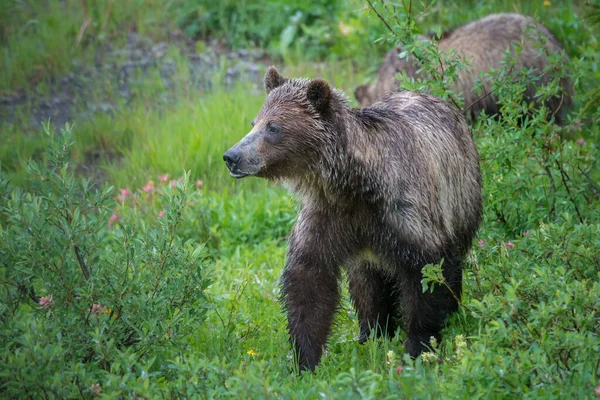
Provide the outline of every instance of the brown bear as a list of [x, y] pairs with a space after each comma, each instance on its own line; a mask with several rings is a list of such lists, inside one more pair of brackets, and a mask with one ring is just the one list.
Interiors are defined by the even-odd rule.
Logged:
[[[313, 370], [320, 360], [340, 298], [339, 282], [343, 265], [347, 268], [351, 298], [358, 312], [361, 342], [367, 339], [371, 329], [393, 335], [401, 318], [408, 337], [405, 346], [410, 355], [417, 356], [429, 345], [431, 337], [439, 338], [446, 316], [457, 309], [461, 292], [462, 264], [480, 222], [482, 211], [481, 178], [477, 151], [463, 115], [452, 106], [433, 96], [409, 92], [392, 93], [370, 108], [351, 109], [343, 94], [321, 79], [285, 79], [271, 66], [265, 76], [266, 102], [252, 123], [253, 129], [223, 156], [232, 177], [256, 176], [285, 183], [302, 200], [299, 214], [290, 236], [287, 260], [281, 279], [281, 299], [288, 318], [288, 328], [300, 368]], [[452, 292], [444, 286], [436, 286], [433, 292], [423, 292], [421, 269], [427, 264], [440, 263], [443, 258], [443, 274]]]
[[[548, 74], [541, 74], [548, 63], [546, 52], [564, 54], [563, 48], [547, 28], [520, 14], [493, 14], [486, 17], [442, 34], [438, 43], [439, 48], [444, 51], [454, 50], [471, 64], [471, 68], [458, 73], [458, 79], [451, 89], [463, 96], [466, 116], [472, 122], [484, 109], [489, 116], [499, 113], [498, 97], [493, 93], [486, 95], [491, 92], [492, 83], [488, 81], [483, 84], [484, 94], [478, 94], [473, 88], [480, 73], [489, 73], [492, 68], [503, 68], [502, 62], [505, 58], [505, 51], [523, 40], [521, 53], [518, 57], [515, 69], [534, 69], [539, 79], [528, 86], [525, 96], [528, 101], [533, 101], [538, 86], [547, 84], [552, 77]], [[388, 53], [384, 62], [379, 69], [373, 84], [359, 86], [354, 93], [360, 107], [369, 106], [389, 92], [397, 90], [398, 86], [396, 75], [405, 70], [407, 77], [419, 78], [420, 65], [414, 57], [404, 52], [401, 45]], [[564, 78], [561, 81], [563, 96], [550, 99], [546, 105], [555, 116], [557, 122], [562, 122], [566, 108], [571, 102], [572, 89], [568, 79]], [[546, 41], [540, 52], [540, 36]], [[421, 36], [421, 40], [429, 39]]]

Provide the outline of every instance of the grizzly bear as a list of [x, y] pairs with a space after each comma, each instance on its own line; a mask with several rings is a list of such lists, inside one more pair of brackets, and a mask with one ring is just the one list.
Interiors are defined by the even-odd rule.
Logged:
[[[342, 266], [346, 266], [351, 298], [358, 314], [361, 341], [366, 340], [372, 330], [393, 336], [401, 318], [408, 337], [405, 346], [407, 352], [416, 358], [429, 344], [432, 337], [439, 339], [446, 316], [457, 309], [461, 292], [462, 264], [480, 222], [482, 211], [481, 178], [477, 151], [463, 115], [452, 106], [433, 96], [409, 92], [392, 93], [370, 108], [350, 109], [344, 94], [320, 79], [285, 79], [271, 66], [265, 76], [266, 102], [252, 123], [253, 128], [245, 137], [226, 152], [223, 157], [232, 176], [236, 178], [255, 176], [285, 183], [301, 200], [300, 211], [290, 236], [287, 259], [281, 279], [281, 300], [287, 315], [290, 338], [301, 368], [313, 370], [320, 360], [340, 299], [339, 281]], [[450, 289], [440, 284], [431, 292], [422, 290], [422, 267], [442, 261], [443, 274]]]
[[[489, 73], [491, 69], [503, 68], [504, 53], [509, 49], [515, 54], [513, 46], [522, 43], [522, 50], [517, 59], [515, 69], [533, 69], [537, 80], [529, 85], [525, 94], [526, 101], [534, 101], [537, 87], [548, 83], [553, 78], [548, 74], [543, 72], [548, 65], [546, 54], [564, 54], [563, 48], [546, 27], [520, 14], [494, 14], [447, 32], [442, 33], [437, 46], [444, 52], [454, 50], [471, 64], [471, 68], [458, 72], [458, 79], [451, 89], [463, 96], [466, 118], [473, 121], [484, 109], [489, 116], [499, 113], [498, 96], [492, 93], [492, 81], [483, 82], [483, 93], [477, 93], [474, 89], [476, 79], [482, 73]], [[423, 78], [419, 72], [421, 66], [413, 56], [403, 51], [401, 44], [388, 53], [384, 62], [379, 69], [373, 84], [359, 86], [355, 91], [355, 96], [360, 106], [364, 107], [372, 104], [389, 92], [397, 90], [398, 86], [396, 75], [404, 71], [408, 77]], [[571, 102], [572, 88], [568, 79], [564, 78], [560, 80], [563, 96], [551, 98], [547, 103], [547, 107], [555, 116], [557, 123], [562, 122], [566, 108]], [[419, 40], [428, 40], [423, 35]], [[541, 43], [540, 37], [546, 43]]]

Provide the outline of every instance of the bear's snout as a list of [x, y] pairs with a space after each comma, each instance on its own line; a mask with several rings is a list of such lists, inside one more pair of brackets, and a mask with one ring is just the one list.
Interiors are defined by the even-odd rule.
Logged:
[[236, 178], [241, 178], [246, 176], [247, 174], [240, 171], [239, 166], [242, 155], [241, 151], [234, 147], [230, 149], [224, 153], [223, 158], [230, 172], [230, 175]]
[[238, 151], [233, 149], [229, 149], [231, 150], [226, 151], [223, 156], [223, 160], [225, 161], [227, 166], [230, 171], [233, 171], [239, 162], [241, 157], [241, 153]]

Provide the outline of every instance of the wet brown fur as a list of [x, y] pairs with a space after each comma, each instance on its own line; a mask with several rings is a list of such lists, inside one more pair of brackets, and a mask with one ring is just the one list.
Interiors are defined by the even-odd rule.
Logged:
[[[499, 112], [498, 97], [494, 94], [485, 97], [472, 90], [480, 73], [488, 73], [491, 68], [501, 68], [501, 62], [504, 58], [504, 52], [513, 44], [518, 44], [523, 39], [522, 52], [516, 65], [516, 69], [526, 68], [541, 71], [549, 64], [545, 55], [540, 53], [538, 36], [546, 38], [545, 52], [551, 53], [563, 52], [562, 47], [547, 28], [540, 24], [535, 25], [531, 19], [519, 14], [494, 14], [442, 34], [438, 44], [442, 51], [454, 50], [470, 61], [472, 69], [458, 72], [458, 80], [454, 85], [453, 90], [463, 95], [465, 108], [467, 119], [474, 120], [484, 109], [489, 116]], [[389, 92], [397, 90], [398, 82], [395, 77], [398, 72], [405, 71], [408, 77], [417, 77], [419, 66], [415, 58], [403, 59], [398, 58], [403, 47], [398, 46], [388, 54], [378, 71], [377, 76], [372, 84], [359, 86], [355, 91], [355, 95], [361, 107], [369, 106]], [[546, 106], [556, 115], [557, 122], [562, 122], [565, 110], [571, 101], [571, 86], [566, 78], [560, 82], [564, 93], [563, 98], [552, 98]], [[545, 76], [527, 88], [526, 97], [529, 101], [533, 100], [537, 86], [547, 84], [550, 78]], [[491, 81], [483, 85], [486, 94], [491, 91]], [[434, 34], [431, 39], [437, 39]]]
[[340, 299], [339, 283], [342, 265], [347, 268], [351, 298], [358, 312], [361, 341], [365, 341], [373, 328], [379, 333], [393, 335], [401, 320], [408, 336], [405, 346], [408, 353], [417, 357], [429, 343], [431, 337], [439, 338], [446, 316], [457, 309], [457, 302], [445, 287], [437, 286], [432, 293], [422, 293], [422, 266], [444, 259], [443, 268], [445, 278], [457, 297], [461, 295], [461, 266], [480, 222], [482, 212], [481, 183], [478, 155], [467, 124], [458, 110], [435, 97], [410, 92], [392, 93], [371, 107], [351, 110], [342, 94], [322, 80], [283, 79], [272, 66], [264, 78], [268, 96], [249, 134], [224, 154], [229, 168], [236, 176], [252, 175], [282, 182], [301, 198], [301, 209], [290, 236], [287, 260], [281, 279], [281, 299], [288, 318], [288, 330], [301, 368], [313, 370], [318, 363], [327, 340]]

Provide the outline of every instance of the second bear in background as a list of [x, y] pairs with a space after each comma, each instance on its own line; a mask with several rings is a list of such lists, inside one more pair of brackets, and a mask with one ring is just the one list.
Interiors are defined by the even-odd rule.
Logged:
[[[564, 53], [563, 48], [547, 28], [520, 14], [493, 14], [443, 34], [438, 44], [442, 51], [455, 50], [461, 57], [465, 57], [471, 64], [471, 69], [458, 72], [458, 79], [452, 89], [463, 96], [467, 119], [473, 121], [484, 109], [489, 116], [499, 112], [498, 97], [493, 93], [487, 96], [474, 92], [475, 80], [481, 73], [487, 73], [493, 68], [500, 68], [507, 49], [522, 42], [522, 50], [517, 59], [516, 69], [536, 69], [539, 80], [528, 85], [525, 96], [528, 101], [533, 101], [538, 86], [547, 84], [552, 77], [541, 73], [548, 64], [547, 54]], [[414, 56], [409, 55], [408, 59], [399, 57], [403, 50], [400, 44], [387, 55], [386, 59], [377, 72], [377, 76], [371, 84], [359, 86], [355, 91], [355, 95], [361, 107], [369, 106], [389, 92], [396, 91], [399, 84], [394, 76], [404, 70], [408, 77], [419, 77], [418, 71], [420, 66]], [[564, 78], [560, 81], [564, 96], [551, 98], [546, 105], [555, 116], [557, 122], [561, 124], [566, 107], [570, 104], [571, 89], [569, 81]], [[485, 94], [491, 92], [491, 82], [486, 82], [483, 86]], [[539, 43], [545, 40], [545, 44], [542, 50]]]

